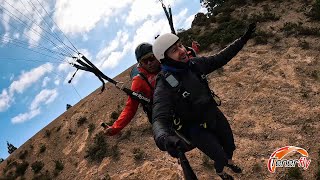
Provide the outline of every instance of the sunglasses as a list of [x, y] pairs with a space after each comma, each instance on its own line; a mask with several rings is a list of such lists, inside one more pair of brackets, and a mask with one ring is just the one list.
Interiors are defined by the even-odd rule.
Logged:
[[140, 62], [146, 64], [149, 62], [152, 62], [156, 60], [157, 59], [153, 56], [155, 55], [151, 55], [147, 57], [141, 59]]

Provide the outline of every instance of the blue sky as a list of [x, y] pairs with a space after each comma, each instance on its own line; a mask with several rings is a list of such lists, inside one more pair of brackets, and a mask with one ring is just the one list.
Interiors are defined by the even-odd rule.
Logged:
[[[68, 62], [73, 61], [64, 54], [76, 55], [73, 52], [56, 39], [57, 35], [68, 46], [73, 47], [61, 32], [62, 31], [81, 53], [87, 57], [108, 76], [113, 77], [120, 73], [135, 63], [134, 49], [141, 42], [153, 43], [155, 35], [171, 32], [160, 2], [156, 0], [61, 0], [54, 1], [35, 0], [0, 0], [0, 108], [0, 158], [8, 157], [6, 140], [18, 147], [26, 141], [65, 111], [66, 104], [74, 105], [101, 85], [100, 81], [94, 76], [86, 72], [79, 71], [71, 85], [67, 83], [75, 70]], [[163, 0], [166, 5], [171, 4], [175, 29], [189, 29], [196, 13], [204, 10], [200, 5], [199, 0]]]

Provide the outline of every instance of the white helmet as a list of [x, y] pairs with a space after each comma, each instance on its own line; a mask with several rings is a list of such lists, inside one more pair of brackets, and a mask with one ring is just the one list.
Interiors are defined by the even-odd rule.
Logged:
[[161, 60], [165, 58], [165, 52], [174, 44], [179, 40], [179, 37], [171, 33], [167, 33], [160, 36], [156, 39], [153, 45], [153, 51], [154, 55], [159, 62], [161, 62]]

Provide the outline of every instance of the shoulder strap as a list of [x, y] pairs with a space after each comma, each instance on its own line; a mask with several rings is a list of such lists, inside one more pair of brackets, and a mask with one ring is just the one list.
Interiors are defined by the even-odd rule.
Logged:
[[139, 72], [138, 75], [147, 83], [151, 90], [155, 90], [154, 89], [150, 83], [147, 78], [143, 73]]

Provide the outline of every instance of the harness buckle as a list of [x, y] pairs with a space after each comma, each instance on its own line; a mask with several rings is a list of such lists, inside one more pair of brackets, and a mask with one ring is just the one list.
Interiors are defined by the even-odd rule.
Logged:
[[185, 91], [182, 93], [183, 98], [187, 98], [190, 94], [189, 92]]

